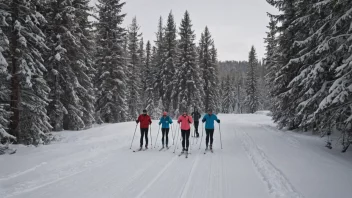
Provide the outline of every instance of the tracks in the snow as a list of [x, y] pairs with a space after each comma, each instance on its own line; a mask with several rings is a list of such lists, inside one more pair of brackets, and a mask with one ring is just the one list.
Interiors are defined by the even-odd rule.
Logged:
[[301, 198], [303, 197], [293, 186], [290, 182], [280, 170], [269, 160], [264, 151], [259, 148], [255, 142], [250, 136], [249, 134], [242, 130], [239, 130], [238, 134], [237, 134], [241, 141], [242, 145], [250, 159], [266, 184], [268, 188], [270, 193], [275, 197]]

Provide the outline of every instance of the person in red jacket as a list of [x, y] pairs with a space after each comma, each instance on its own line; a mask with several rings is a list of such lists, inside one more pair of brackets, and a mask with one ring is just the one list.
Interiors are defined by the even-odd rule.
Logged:
[[141, 138], [140, 139], [140, 147], [142, 150], [143, 144], [143, 138], [145, 135], [145, 142], [146, 140], [145, 148], [148, 149], [148, 134], [149, 124], [150, 126], [152, 122], [150, 117], [151, 116], [147, 115], [147, 110], [143, 110], [143, 114], [139, 115], [138, 119], [136, 121], [137, 124], [140, 123]]
[[183, 149], [182, 153], [185, 152], [186, 152], [187, 154], [189, 145], [190, 129], [190, 124], [194, 123], [193, 122], [192, 117], [188, 115], [187, 116], [187, 112], [184, 112], [178, 119], [178, 123], [182, 125], [180, 126], [181, 130], [182, 138], [182, 143]]

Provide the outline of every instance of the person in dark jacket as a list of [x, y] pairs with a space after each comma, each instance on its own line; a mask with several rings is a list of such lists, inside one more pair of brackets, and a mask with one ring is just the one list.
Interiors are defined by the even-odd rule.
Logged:
[[212, 150], [213, 139], [214, 129], [214, 121], [220, 123], [220, 121], [215, 114], [212, 113], [212, 110], [210, 110], [209, 109], [208, 114], [205, 115], [202, 120], [203, 123], [206, 122], [205, 126], [206, 136], [206, 150], [208, 149], [209, 137], [210, 139], [210, 149]]
[[193, 118], [194, 122], [194, 128], [195, 136], [198, 137], [199, 137], [198, 127], [199, 125], [199, 119], [201, 118], [201, 114], [199, 113], [197, 109], [195, 109], [193, 113], [192, 111], [192, 114], [191, 114]]
[[145, 135], [145, 142], [146, 140], [145, 147], [147, 150], [148, 148], [148, 134], [149, 124], [150, 126], [152, 122], [150, 117], [151, 116], [147, 115], [147, 110], [143, 110], [143, 114], [139, 115], [138, 119], [136, 121], [137, 124], [140, 123], [141, 138], [140, 139], [140, 148], [144, 147], [143, 146], [143, 138]]
[[167, 112], [164, 112], [162, 117], [160, 119], [159, 125], [161, 125], [162, 135], [162, 148], [164, 148], [164, 137], [166, 140], [166, 148], [170, 148], [168, 146], [168, 135], [170, 128], [170, 124], [174, 123], [173, 122], [171, 118], [167, 115]]

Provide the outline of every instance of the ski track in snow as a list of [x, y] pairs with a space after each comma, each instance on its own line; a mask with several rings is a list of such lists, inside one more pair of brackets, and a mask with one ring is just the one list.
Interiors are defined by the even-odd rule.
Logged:
[[260, 174], [265, 183], [266, 183], [270, 193], [276, 198], [303, 198], [304, 196], [297, 192], [289, 181], [281, 171], [273, 164], [271, 162], [267, 157], [263, 151], [258, 147], [254, 141], [249, 135], [249, 134], [242, 130], [238, 136], [241, 139], [242, 145], [246, 151], [248, 156], [253, 163], [256, 169]]
[[[34, 148], [20, 147], [17, 154], [0, 156], [1, 167], [0, 172], [0, 198], [94, 198], [98, 197], [147, 198], [179, 197], [184, 198], [227, 198], [240, 197], [267, 198], [271, 197], [280, 198], [322, 198], [339, 197], [348, 197], [352, 192], [350, 185], [352, 181], [351, 162], [348, 153], [337, 155], [330, 149], [326, 155], [318, 140], [275, 129], [269, 117], [262, 115], [219, 115], [222, 121], [222, 139], [224, 149], [220, 149], [220, 138], [217, 126], [214, 135], [214, 154], [209, 151], [204, 155], [205, 143], [205, 133], [202, 139], [190, 139], [190, 150], [191, 154], [187, 160], [184, 155], [178, 157], [182, 143], [177, 140], [178, 149], [173, 153], [176, 143], [167, 151], [159, 152], [159, 149], [150, 149], [146, 151], [134, 153], [129, 149], [136, 124], [132, 122], [106, 125], [83, 131], [68, 131], [57, 133], [62, 137], [60, 142], [55, 142], [50, 145]], [[139, 146], [139, 133], [137, 133], [132, 148]], [[157, 131], [152, 131], [153, 144], [155, 144]], [[157, 129], [157, 121], [153, 121], [153, 130]], [[161, 145], [161, 137], [159, 133], [158, 144]], [[172, 140], [171, 132], [169, 138], [170, 144]], [[201, 141], [201, 149], [198, 148]]]
[[17, 177], [24, 175], [30, 172], [34, 171], [38, 168], [47, 164], [46, 162], [43, 162], [37, 165], [32, 168], [28, 169], [24, 171], [20, 171], [10, 175], [6, 176], [0, 177], [0, 181], [2, 181], [16, 178]]

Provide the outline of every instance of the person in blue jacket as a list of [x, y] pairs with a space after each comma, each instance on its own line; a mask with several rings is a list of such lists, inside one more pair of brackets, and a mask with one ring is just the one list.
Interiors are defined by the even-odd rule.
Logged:
[[212, 110], [210, 110], [209, 109], [208, 114], [205, 115], [202, 120], [203, 124], [205, 122], [206, 140], [206, 149], [208, 149], [209, 138], [210, 136], [210, 149], [212, 150], [213, 139], [214, 129], [214, 121], [218, 121], [216, 122], [220, 123], [220, 121], [215, 114], [212, 113]]
[[164, 137], [166, 140], [166, 147], [169, 148], [168, 145], [168, 135], [170, 127], [170, 123], [171, 124], [173, 123], [171, 118], [167, 115], [167, 112], [164, 112], [162, 117], [160, 119], [159, 125], [162, 125], [162, 148], [164, 148]]

